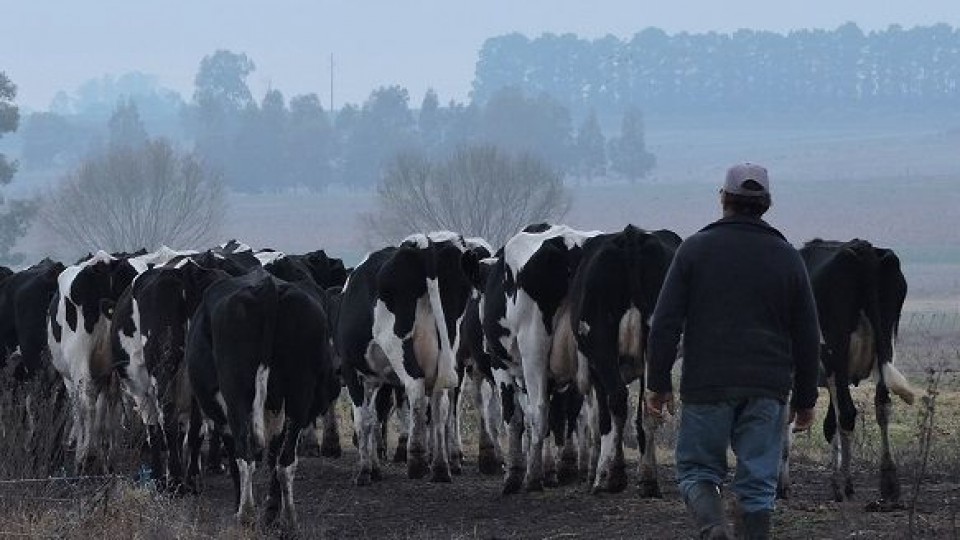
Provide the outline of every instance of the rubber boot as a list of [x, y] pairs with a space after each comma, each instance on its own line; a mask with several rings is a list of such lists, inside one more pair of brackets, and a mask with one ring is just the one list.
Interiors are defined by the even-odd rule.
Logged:
[[688, 492], [685, 498], [687, 508], [694, 518], [699, 532], [699, 537], [703, 540], [731, 540], [725, 521], [721, 494], [718, 486], [708, 482], [701, 482], [694, 485]]
[[741, 519], [741, 526], [737, 536], [738, 540], [766, 540], [770, 538], [771, 527], [772, 523], [771, 519], [772, 515], [771, 511], [766, 510], [751, 512], [743, 512]]

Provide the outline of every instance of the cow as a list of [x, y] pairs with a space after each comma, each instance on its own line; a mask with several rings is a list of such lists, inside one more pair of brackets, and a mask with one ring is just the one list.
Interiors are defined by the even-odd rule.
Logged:
[[570, 323], [575, 335], [579, 363], [589, 369], [589, 387], [580, 387], [581, 394], [590, 396], [592, 416], [599, 424], [591, 426], [594, 436], [600, 435], [600, 445], [593, 492], [620, 492], [627, 484], [623, 449], [623, 435], [628, 412], [628, 384], [640, 378], [640, 392], [636, 421], [641, 460], [639, 472], [641, 496], [661, 496], [657, 477], [655, 439], [657, 423], [650, 415], [643, 413], [643, 398], [646, 339], [652, 314], [667, 271], [682, 240], [674, 232], [664, 230], [648, 232], [629, 225], [619, 232], [592, 237], [584, 242], [581, 260], [572, 281], [570, 296]]
[[256, 268], [247, 274], [218, 281], [207, 288], [189, 331], [186, 358], [189, 380], [203, 412], [223, 438], [233, 479], [238, 521], [249, 522], [254, 515], [253, 477], [258, 451], [266, 448], [267, 464], [271, 469], [271, 483], [264, 520], [269, 523], [282, 515], [287, 525], [296, 526], [293, 492], [293, 479], [296, 467], [296, 448], [301, 431], [311, 419], [327, 410], [340, 388], [331, 358], [326, 315], [318, 295], [310, 292], [301, 284], [292, 284], [276, 278], [262, 269]]
[[501, 472], [503, 460], [499, 441], [502, 416], [498, 399], [499, 394], [493, 374], [494, 365], [500, 369], [506, 369], [484, 349], [482, 329], [480, 318], [480, 299], [478, 294], [470, 298], [459, 326], [459, 345], [457, 351], [458, 370], [462, 379], [462, 387], [469, 387], [474, 398], [475, 407], [480, 416], [478, 439], [478, 469], [483, 474], [495, 474]]
[[102, 250], [81, 262], [65, 269], [58, 276], [57, 290], [49, 304], [47, 328], [47, 339], [53, 365], [61, 376], [71, 402], [73, 419], [72, 438], [76, 445], [75, 462], [79, 472], [87, 468], [91, 442], [95, 441], [101, 445], [103, 465], [108, 467], [112, 442], [112, 426], [107, 424], [114, 419], [119, 401], [119, 388], [114, 373], [110, 351], [109, 318], [115, 302], [136, 276], [136, 271], [128, 259], [114, 257]]
[[[327, 314], [331, 339], [334, 331], [334, 326], [339, 305], [339, 297], [349, 272], [340, 259], [329, 257], [322, 249], [300, 255], [276, 255], [265, 258], [263, 255], [271, 252], [258, 253], [255, 257], [259, 260], [266, 260], [262, 267], [275, 276], [290, 282], [311, 282], [318, 288]], [[313, 431], [320, 456], [339, 458], [342, 454], [339, 438], [338, 420], [335, 407], [330, 407], [321, 421], [313, 420]], [[339, 359], [334, 357], [335, 367], [339, 370]]]
[[42, 394], [34, 395], [28, 391], [23, 394], [24, 417], [27, 424], [28, 441], [35, 432], [35, 403], [57, 403], [65, 396], [58, 393], [57, 376], [48, 363], [41, 361], [43, 351], [47, 348], [46, 333], [47, 308], [57, 289], [57, 277], [64, 268], [64, 264], [46, 258], [35, 265], [15, 273], [6, 274], [0, 281], [0, 348], [0, 369], [9, 361], [15, 359], [13, 374], [15, 380], [19, 383], [29, 380], [38, 380]]
[[[856, 424], [856, 410], [848, 387], [872, 376], [876, 381], [875, 404], [877, 420], [881, 434], [880, 494], [879, 508], [894, 507], [900, 505], [900, 489], [896, 466], [891, 453], [888, 429], [892, 406], [890, 391], [909, 404], [913, 403], [916, 392], [895, 365], [895, 345], [902, 308], [907, 292], [907, 283], [901, 270], [899, 258], [892, 250], [878, 247], [859, 239], [843, 242], [814, 239], [799, 249], [811, 279], [822, 334], [821, 361], [830, 397], [830, 406], [823, 424], [824, 437], [832, 444], [832, 486], [834, 498], [839, 502], [854, 493], [850, 472], [852, 432]], [[784, 452], [779, 490], [781, 496], [789, 496], [789, 443]]]
[[0, 284], [0, 337], [3, 349], [2, 363], [15, 351], [19, 351], [20, 361], [15, 370], [16, 378], [22, 380], [28, 378], [41, 368], [41, 354], [46, 345], [46, 325], [47, 307], [57, 290], [57, 278], [64, 269], [64, 265], [47, 258], [28, 268], [4, 278]]
[[[514, 493], [522, 487], [528, 491], [542, 491], [545, 477], [548, 485], [555, 484], [554, 448], [543, 444], [550, 430], [550, 395], [586, 377], [586, 369], [578, 369], [575, 340], [570, 325], [568, 296], [571, 278], [579, 265], [583, 242], [601, 233], [578, 231], [565, 226], [552, 226], [546, 228], [538, 227], [539, 232], [520, 232], [508, 241], [501, 256], [486, 269], [481, 319], [486, 351], [505, 363], [506, 369], [496, 369], [493, 374], [503, 395], [504, 416], [508, 421], [509, 447], [503, 493]], [[526, 464], [522, 464], [524, 423], [529, 439]]]
[[[184, 264], [153, 267], [138, 275], [119, 299], [113, 313], [110, 333], [113, 363], [127, 392], [133, 399], [147, 432], [152, 461], [152, 470], [160, 490], [168, 488], [176, 494], [185, 491], [182, 452], [185, 427], [200, 429], [200, 417], [190, 389], [183, 358], [188, 324], [198, 306], [204, 290], [216, 281], [229, 275], [217, 269], [202, 268], [190, 260]], [[188, 477], [198, 479], [199, 457], [192, 455]]]
[[[377, 404], [380, 393], [392, 391], [392, 387], [404, 387], [409, 412], [409, 434], [407, 444], [407, 473], [410, 478], [421, 478], [428, 473], [426, 431], [430, 428], [431, 482], [450, 482], [448, 419], [450, 404], [449, 391], [459, 386], [454, 355], [457, 325], [470, 293], [470, 284], [462, 272], [460, 258], [469, 247], [457, 233], [413, 234], [396, 247], [387, 247], [370, 254], [354, 269], [343, 288], [335, 341], [342, 363], [342, 374], [353, 405], [355, 433], [360, 456], [359, 469], [355, 481], [359, 485], [366, 485], [381, 478], [378, 449], [382, 432]], [[426, 422], [429, 402], [430, 426]]]

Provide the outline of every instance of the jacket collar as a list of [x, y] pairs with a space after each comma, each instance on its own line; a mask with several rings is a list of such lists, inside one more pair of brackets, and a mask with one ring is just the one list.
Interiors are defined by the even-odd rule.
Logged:
[[781, 232], [761, 219], [749, 216], [735, 215], [736, 216], [724, 217], [704, 227], [701, 231], [706, 231], [720, 227], [733, 225], [736, 226], [743, 226], [756, 229], [761, 231], [778, 237], [785, 241], [787, 241]]

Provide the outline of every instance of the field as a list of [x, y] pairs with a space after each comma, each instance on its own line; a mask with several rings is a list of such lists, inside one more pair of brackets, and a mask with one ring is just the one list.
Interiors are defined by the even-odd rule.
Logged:
[[[614, 230], [629, 222], [648, 228], [669, 227], [685, 237], [718, 216], [716, 186], [727, 163], [747, 156], [770, 167], [774, 185], [774, 205], [769, 218], [796, 245], [815, 237], [842, 239], [860, 237], [897, 250], [910, 287], [896, 362], [927, 400], [911, 407], [896, 400], [892, 434], [905, 503], [915, 503], [914, 526], [908, 510], [885, 513], [865, 512], [865, 505], [878, 497], [878, 432], [873, 417], [873, 388], [866, 382], [854, 391], [859, 414], [855, 442], [855, 499], [841, 504], [831, 501], [829, 482], [829, 448], [817, 428], [796, 438], [793, 499], [781, 503], [775, 516], [776, 538], [960, 538], [960, 211], [960, 167], [956, 161], [957, 131], [946, 126], [885, 124], [881, 127], [805, 130], [781, 126], [722, 128], [694, 125], [672, 126], [652, 121], [647, 138], [660, 163], [654, 176], [636, 184], [571, 182], [573, 207], [564, 221], [579, 228]], [[667, 420], [658, 449], [663, 500], [639, 499], [635, 487], [617, 495], [591, 496], [582, 483], [541, 493], [500, 496], [500, 478], [481, 476], [476, 472], [475, 415], [468, 405], [464, 414], [467, 455], [464, 473], [447, 486], [406, 479], [403, 466], [388, 464], [383, 482], [363, 489], [352, 486], [356, 455], [349, 437], [349, 414], [341, 415], [344, 456], [338, 460], [302, 457], [295, 486], [302, 538], [665, 538], [692, 537], [693, 531], [673, 482], [672, 453], [674, 419]], [[153, 538], [248, 538], [277, 532], [236, 527], [231, 518], [232, 497], [226, 477], [209, 477], [202, 497], [170, 498], [134, 486], [130, 479], [140, 462], [136, 429], [127, 432], [128, 448], [118, 470], [123, 476], [81, 480], [29, 481], [69, 473], [67, 468], [48, 470], [46, 456], [59, 453], [52, 442], [62, 419], [55, 406], [42, 409], [51, 416], [40, 423], [49, 440], [41, 453], [22, 444], [22, 419], [11, 405], [11, 389], [3, 382], [0, 448], [0, 538], [90, 536]], [[386, 239], [370, 238], [361, 225], [361, 215], [377, 212], [372, 194], [335, 189], [323, 194], [299, 193], [232, 195], [220, 236], [297, 253], [320, 247], [352, 264]], [[30, 262], [50, 253], [68, 261], [78, 255], [35, 228], [20, 246]], [[924, 472], [922, 439], [928, 432], [932, 438]], [[635, 482], [636, 450], [628, 452], [628, 471]], [[932, 410], [934, 425], [929, 432], [918, 425]], [[264, 493], [264, 473], [260, 469], [256, 494]], [[819, 404], [818, 423], [826, 406], [825, 392]]]
[[[583, 483], [534, 494], [500, 495], [500, 477], [481, 476], [476, 470], [475, 438], [476, 414], [467, 406], [464, 413], [466, 460], [464, 473], [447, 486], [406, 479], [403, 465], [387, 464], [384, 481], [364, 489], [353, 486], [356, 454], [352, 447], [346, 403], [341, 400], [343, 458], [301, 457], [295, 489], [300, 521], [299, 536], [307, 538], [577, 538], [602, 537], [661, 538], [690, 537], [694, 534], [673, 481], [672, 454], [675, 420], [667, 418], [658, 447], [664, 499], [640, 499], [633, 487], [618, 495], [591, 496]], [[0, 490], [0, 538], [24, 537], [105, 536], [145, 538], [242, 538], [279, 535], [278, 531], [241, 528], [233, 523], [230, 481], [224, 476], [208, 476], [202, 497], [169, 498], [134, 486], [129, 474], [137, 468], [138, 453], [129, 449], [121, 461], [125, 476], [66, 481], [23, 482], [24, 471], [37, 466], [31, 455], [25, 455], [20, 438], [10, 431], [17, 421], [5, 399]], [[892, 434], [904, 501], [910, 505], [916, 496], [914, 537], [957, 538], [960, 523], [960, 316], [911, 311], [905, 315], [898, 363], [920, 392], [934, 397], [932, 441], [925, 474], [920, 480], [921, 454], [919, 419], [927, 408], [896, 403]], [[877, 498], [878, 431], [873, 421], [872, 386], [864, 384], [854, 392], [860, 415], [854, 443], [856, 496], [850, 501], [838, 504], [830, 499], [828, 446], [817, 429], [795, 438], [794, 498], [781, 503], [775, 515], [776, 538], [897, 538], [909, 535], [909, 510], [871, 514], [864, 506]], [[262, 467], [257, 473], [256, 494], [264, 494], [266, 477]], [[636, 450], [628, 451], [628, 470], [635, 481]], [[137, 448], [138, 437], [128, 434], [129, 448]], [[931, 375], [940, 378], [935, 389], [927, 382]], [[821, 395], [819, 419], [827, 402]], [[40, 423], [55, 428], [57, 422]]]

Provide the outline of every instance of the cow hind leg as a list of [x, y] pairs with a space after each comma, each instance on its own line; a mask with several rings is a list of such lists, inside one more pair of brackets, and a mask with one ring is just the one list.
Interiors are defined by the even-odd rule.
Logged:
[[852, 433], [856, 422], [856, 410], [849, 392], [849, 387], [846, 380], [833, 375], [828, 378], [828, 387], [832, 411], [836, 422], [836, 428], [831, 438], [832, 468], [831, 484], [835, 500], [839, 502], [855, 494], [850, 473]]
[[396, 396], [397, 446], [393, 458], [393, 463], [406, 463], [408, 458], [407, 453], [410, 431], [410, 410], [408, 401], [401, 391]]
[[339, 458], [342, 454], [342, 450], [340, 442], [338, 417], [336, 412], [335, 403], [332, 403], [325, 414], [321, 417], [322, 430], [322, 434], [320, 446], [320, 455], [324, 457], [335, 458]]
[[600, 447], [594, 480], [591, 491], [595, 494], [603, 492], [618, 493], [626, 487], [626, 479], [625, 464], [623, 452], [623, 432], [627, 415], [626, 392], [619, 392], [616, 387], [609, 394], [599, 386], [593, 389], [593, 400], [597, 405], [597, 415], [600, 438]]
[[[425, 392], [425, 384], [423, 379], [411, 379], [406, 386], [406, 397], [410, 409], [409, 416], [409, 437], [407, 443], [407, 466], [408, 478], [417, 479], [424, 477], [429, 471], [427, 455], [427, 410], [428, 402]], [[435, 427], [437, 422], [432, 422]]]
[[353, 419], [355, 436], [359, 459], [359, 469], [355, 481], [355, 485], [362, 486], [371, 484], [373, 480], [373, 455], [376, 451], [374, 447], [375, 443], [373, 430], [379, 429], [375, 404], [373, 399], [376, 389], [370, 385], [364, 384], [359, 396], [352, 396], [353, 404]]
[[517, 493], [522, 486], [524, 467], [524, 451], [523, 447], [524, 429], [524, 419], [518, 396], [519, 390], [512, 382], [509, 386], [505, 386], [501, 393], [505, 418], [508, 423], [508, 440], [507, 463], [502, 489], [502, 494], [510, 494]]
[[868, 505], [868, 510], [892, 510], [902, 508], [900, 488], [897, 471], [897, 467], [892, 455], [888, 427], [890, 419], [892, 405], [889, 391], [882, 381], [877, 386], [875, 397], [876, 416], [881, 436], [880, 490], [880, 500], [872, 505]]
[[198, 407], [195, 401], [190, 404], [190, 419], [187, 431], [187, 459], [185, 479], [184, 484], [187, 491], [194, 494], [200, 494], [202, 490], [201, 477], [201, 459], [202, 433], [203, 421]]
[[478, 439], [478, 468], [480, 473], [485, 475], [496, 474], [501, 471], [501, 460], [496, 422], [499, 423], [499, 419], [494, 418], [493, 408], [496, 398], [493, 391], [493, 386], [489, 381], [483, 380], [477, 370], [473, 371], [466, 381], [473, 386], [472, 394], [476, 408], [480, 416]]
[[557, 472], [559, 485], [565, 485], [575, 482], [578, 477], [578, 440], [581, 412], [583, 408], [584, 399], [578, 390], [570, 389], [572, 393], [566, 404], [564, 428], [564, 438], [562, 442], [562, 447], [559, 452], [560, 458]]
[[447, 417], [445, 433], [446, 442], [449, 456], [448, 460], [451, 473], [455, 475], [462, 474], [463, 457], [460, 420], [461, 408], [461, 402], [463, 394], [459, 387], [448, 392], [450, 401]]
[[271, 478], [270, 487], [265, 505], [263, 520], [264, 524], [271, 524], [275, 520], [280, 509], [282, 494], [281, 480], [279, 476], [279, 469], [277, 465], [284, 442], [283, 426], [284, 422], [283, 412], [266, 410], [264, 414], [264, 436], [267, 443], [267, 453], [266, 464], [267, 470], [271, 472]]
[[662, 498], [662, 492], [659, 486], [657, 461], [656, 456], [656, 433], [662, 421], [648, 412], [644, 396], [645, 379], [641, 376], [637, 419], [638, 441], [641, 457], [639, 467], [639, 490], [642, 497]]
[[789, 420], [789, 407], [785, 407], [785, 415], [782, 423], [783, 435], [783, 444], [781, 456], [776, 495], [777, 499], [789, 499], [791, 491], [790, 464], [790, 457], [793, 440], [793, 425]]
[[431, 482], [448, 483], [452, 481], [451, 474], [451, 465], [449, 459], [451, 452], [451, 444], [449, 428], [449, 420], [451, 414], [450, 392], [445, 389], [434, 391], [431, 396], [431, 421], [430, 429], [432, 433], [431, 442]]
[[276, 468], [276, 476], [279, 480], [281, 488], [281, 513], [284, 525], [288, 528], [295, 530], [297, 525], [296, 513], [294, 503], [293, 482], [297, 465], [296, 449], [302, 428], [300, 422], [293, 420], [287, 422], [282, 448]]

